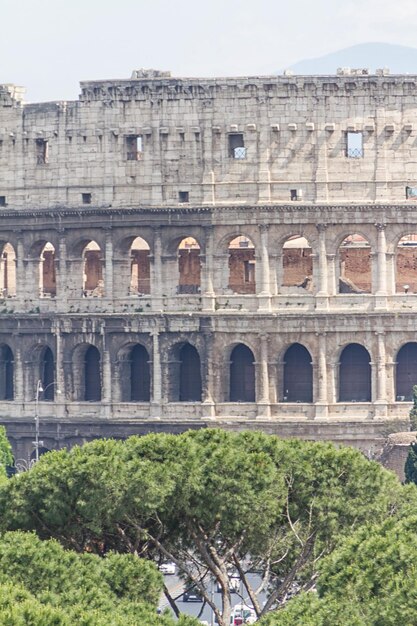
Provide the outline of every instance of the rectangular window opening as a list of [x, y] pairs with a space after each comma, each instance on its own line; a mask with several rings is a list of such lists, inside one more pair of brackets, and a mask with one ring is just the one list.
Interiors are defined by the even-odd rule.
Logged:
[[292, 201], [296, 201], [298, 200], [298, 196], [297, 189], [291, 189], [290, 192], [290, 200]]
[[253, 261], [244, 261], [244, 282], [253, 284], [255, 281], [255, 262]]
[[363, 132], [353, 132], [348, 131], [346, 134], [346, 156], [349, 158], [363, 158], [364, 154], [363, 143]]
[[187, 191], [179, 191], [179, 202], [182, 203], [188, 203], [189, 201], [189, 192]]
[[228, 135], [229, 147], [229, 157], [239, 160], [246, 158], [246, 150], [244, 142], [244, 137], [242, 133], [233, 133]]
[[406, 186], [406, 199], [408, 199], [417, 200], [417, 187], [414, 187]]
[[5, 207], [6, 205], [6, 196], [0, 196], [0, 206]]
[[92, 200], [92, 194], [90, 193], [82, 193], [82, 200], [83, 204], [91, 204]]
[[126, 136], [125, 140], [126, 150], [126, 160], [136, 161], [142, 158], [143, 147], [142, 136], [140, 135], [132, 135], [130, 136]]
[[44, 139], [40, 138], [39, 138], [37, 139], [36, 140], [36, 153], [37, 165], [43, 165], [48, 163], [48, 141]]

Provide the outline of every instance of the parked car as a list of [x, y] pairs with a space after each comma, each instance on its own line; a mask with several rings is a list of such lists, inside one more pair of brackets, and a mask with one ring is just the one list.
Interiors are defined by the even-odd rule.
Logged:
[[[238, 575], [230, 574], [229, 575], [229, 589], [231, 593], [235, 593], [239, 592], [240, 588], [240, 579]], [[221, 586], [218, 582], [217, 585], [217, 592], [221, 592]]]
[[183, 602], [203, 602], [203, 599], [198, 589], [194, 587], [187, 589], [183, 594]]
[[231, 626], [239, 626], [247, 624], [251, 624], [255, 623], [257, 619], [255, 611], [253, 607], [245, 604], [238, 604], [233, 608], [231, 616]]
[[159, 571], [165, 575], [175, 575], [176, 573], [176, 567], [175, 563], [171, 562], [166, 562], [159, 565]]

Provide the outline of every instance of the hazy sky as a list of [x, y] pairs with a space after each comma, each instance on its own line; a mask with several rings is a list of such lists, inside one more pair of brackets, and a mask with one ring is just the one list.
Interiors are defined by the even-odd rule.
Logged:
[[249, 75], [272, 73], [302, 59], [319, 56], [350, 45], [371, 41], [403, 44], [417, 47], [417, 0], [227, 0], [93, 0], [0, 0], [0, 83], [14, 83], [27, 87], [27, 100], [78, 99], [80, 80], [112, 78], [129, 78], [132, 70], [142, 67], [169, 70], [177, 76]]

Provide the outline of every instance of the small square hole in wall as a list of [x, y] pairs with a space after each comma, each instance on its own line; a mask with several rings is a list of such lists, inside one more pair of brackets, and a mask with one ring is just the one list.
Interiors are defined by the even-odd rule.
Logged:
[[347, 131], [346, 134], [346, 157], [356, 159], [363, 158], [364, 154], [363, 141], [363, 132], [355, 132]]
[[5, 207], [6, 205], [6, 196], [0, 196], [0, 206]]
[[298, 198], [297, 189], [291, 189], [290, 192], [290, 199], [291, 201], [295, 201], [299, 199]]
[[92, 194], [90, 193], [82, 193], [82, 200], [83, 204], [91, 204], [92, 200]]
[[179, 194], [179, 202], [182, 203], [188, 203], [189, 201], [189, 192], [187, 191], [180, 191]]

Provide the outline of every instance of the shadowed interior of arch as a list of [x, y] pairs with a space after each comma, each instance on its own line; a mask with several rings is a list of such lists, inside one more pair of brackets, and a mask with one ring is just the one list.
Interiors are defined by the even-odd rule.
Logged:
[[230, 392], [229, 394], [231, 402], [255, 402], [255, 369], [253, 352], [249, 348], [243, 344], [238, 344], [232, 351], [230, 358]]
[[4, 344], [5, 345], [0, 346], [0, 400], [14, 400], [14, 360], [12, 351], [9, 346]]
[[309, 351], [299, 343], [295, 343], [288, 348], [284, 356], [284, 391], [283, 400], [289, 402], [305, 402], [309, 403], [313, 401], [313, 381], [312, 360]]
[[179, 374], [179, 401], [191, 401], [200, 402], [202, 397], [202, 389], [201, 368], [200, 357], [196, 348], [189, 343], [185, 343], [181, 348], [179, 352], [179, 359], [180, 363]]
[[87, 349], [84, 356], [84, 401], [101, 401], [101, 381], [100, 358], [99, 350], [94, 346], [90, 345]]
[[357, 343], [353, 343], [346, 346], [343, 350], [340, 357], [339, 374], [339, 402], [371, 402], [371, 367], [370, 363], [371, 359], [369, 353], [365, 347]]
[[396, 401], [413, 401], [413, 386], [417, 384], [417, 342], [409, 342], [402, 346], [402, 347], [398, 352], [396, 360]]

